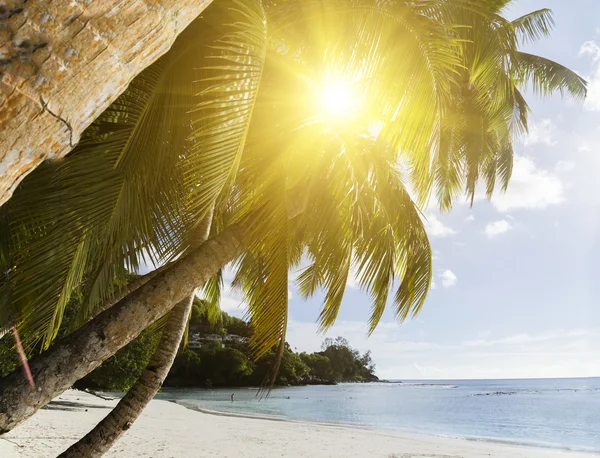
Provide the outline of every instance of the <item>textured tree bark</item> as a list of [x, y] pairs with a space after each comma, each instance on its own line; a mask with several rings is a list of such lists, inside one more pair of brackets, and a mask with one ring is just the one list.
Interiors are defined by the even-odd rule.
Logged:
[[242, 225], [232, 225], [197, 248], [135, 291], [76, 331], [52, 345], [49, 350], [31, 359], [30, 366], [37, 388], [33, 390], [20, 369], [0, 380], [0, 433], [6, 432], [35, 413], [40, 408], [98, 366], [107, 358], [135, 338], [140, 332], [169, 311], [173, 306], [186, 298], [192, 290], [203, 283], [243, 251], [244, 232], [252, 222], [248, 221]]
[[169, 314], [168, 321], [164, 329], [160, 342], [147, 367], [134, 385], [111, 412], [83, 438], [59, 455], [60, 458], [93, 458], [100, 457], [109, 450], [114, 443], [127, 431], [159, 390], [172, 365], [184, 333], [194, 297], [193, 293], [175, 306]]
[[213, 0], [77, 0], [52, 2], [47, 0], [6, 0], [0, 6], [0, 205], [9, 198], [20, 181], [44, 159], [60, 158], [67, 154], [78, 141], [81, 133], [128, 85], [135, 76], [168, 50], [179, 33], [210, 4]]

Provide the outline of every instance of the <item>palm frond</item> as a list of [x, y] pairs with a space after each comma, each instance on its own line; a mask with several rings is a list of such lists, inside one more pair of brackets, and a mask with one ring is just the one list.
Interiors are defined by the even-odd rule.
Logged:
[[270, 218], [263, 218], [254, 225], [249, 235], [250, 243], [247, 254], [242, 257], [235, 282], [241, 284], [245, 299], [248, 305], [248, 315], [253, 331], [249, 344], [254, 357], [260, 357], [275, 345], [285, 341], [288, 310], [288, 272], [290, 268], [289, 258], [288, 223], [285, 189], [275, 186], [269, 187], [271, 191], [278, 190], [278, 198], [269, 199], [268, 208], [263, 209]]
[[532, 43], [550, 35], [551, 32], [555, 25], [552, 9], [541, 9], [522, 16], [510, 22], [522, 43]]
[[215, 75], [204, 79], [212, 84], [200, 94], [205, 100], [196, 106], [192, 112], [201, 118], [193, 123], [195, 130], [192, 135], [193, 145], [184, 163], [186, 185], [190, 191], [187, 203], [188, 209], [199, 221], [209, 203], [213, 202], [222, 193], [228, 197], [238, 167], [245, 144], [263, 73], [267, 49], [267, 26], [265, 12], [260, 0], [233, 0], [233, 15], [239, 19], [230, 25], [233, 30], [222, 38], [212, 48], [220, 53], [212, 56], [221, 62], [217, 65], [207, 66], [204, 71]]
[[210, 322], [215, 316], [216, 311], [220, 310], [221, 296], [221, 292], [223, 287], [223, 283], [222, 270], [219, 270], [217, 274], [212, 277], [203, 285], [202, 289], [203, 295], [203, 300], [210, 304], [207, 314]]
[[523, 52], [518, 52], [513, 63], [516, 75], [521, 81], [525, 85], [529, 84], [533, 91], [542, 96], [548, 96], [557, 91], [562, 95], [567, 94], [577, 99], [584, 99], [587, 94], [587, 82], [573, 71], [562, 65], [546, 58], [539, 56]]

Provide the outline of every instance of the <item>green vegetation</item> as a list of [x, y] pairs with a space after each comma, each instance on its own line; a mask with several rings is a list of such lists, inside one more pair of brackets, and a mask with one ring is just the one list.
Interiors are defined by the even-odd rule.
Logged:
[[89, 374], [78, 382], [75, 387], [85, 387], [110, 391], [115, 391], [128, 390], [137, 380], [148, 363], [160, 339], [160, 334], [155, 330], [151, 328], [145, 330], [134, 340], [114, 355], [103, 362], [102, 366]]
[[0, 340], [0, 377], [3, 377], [8, 374], [15, 370], [19, 365], [19, 361], [18, 354], [14, 347], [14, 340], [10, 332], [6, 335]]
[[[268, 379], [276, 360], [276, 347], [253, 362], [247, 341], [203, 340], [201, 348], [186, 348], [179, 351], [164, 386], [191, 387], [224, 386], [260, 386]], [[321, 352], [297, 354], [286, 342], [275, 385], [333, 384], [337, 382], [366, 382], [378, 380], [374, 373], [374, 365], [368, 352], [362, 355], [351, 347], [346, 339], [339, 337], [335, 339], [324, 339]], [[128, 390], [146, 366], [159, 340], [160, 330], [152, 327], [143, 332], [140, 336], [103, 363], [100, 367], [78, 382], [75, 387], [112, 391]], [[251, 336], [251, 328], [245, 321], [222, 312], [212, 321], [208, 319], [208, 305], [203, 301], [195, 299], [189, 326], [191, 335], [199, 333], [203, 336], [223, 336], [234, 335], [247, 338]]]

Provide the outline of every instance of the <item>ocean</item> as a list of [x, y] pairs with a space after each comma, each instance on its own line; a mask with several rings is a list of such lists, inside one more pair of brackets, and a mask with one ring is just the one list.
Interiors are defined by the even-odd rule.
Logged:
[[[165, 389], [156, 397], [176, 401], [189, 408], [202, 408], [216, 411], [345, 425], [378, 430], [422, 433], [574, 450], [600, 452], [600, 377], [574, 379], [405, 381], [361, 384], [342, 384], [335, 386], [315, 386], [274, 388], [267, 399], [258, 400], [256, 388], [202, 389]], [[231, 402], [231, 393], [235, 393], [235, 401]]]

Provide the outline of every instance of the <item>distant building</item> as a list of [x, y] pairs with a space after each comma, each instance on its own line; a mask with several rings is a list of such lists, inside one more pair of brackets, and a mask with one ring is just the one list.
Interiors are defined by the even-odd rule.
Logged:
[[248, 338], [237, 335], [231, 334], [227, 334], [223, 339], [224, 341], [229, 342], [244, 343], [248, 341]]
[[189, 337], [188, 346], [191, 349], [198, 349], [202, 348], [203, 343], [206, 343], [210, 341], [221, 341], [221, 348], [225, 348], [225, 342], [230, 343], [245, 343], [248, 341], [248, 337], [243, 337], [238, 335], [230, 334], [224, 336], [213, 334], [204, 335], [200, 333], [194, 332], [196, 333], [190, 333]]

